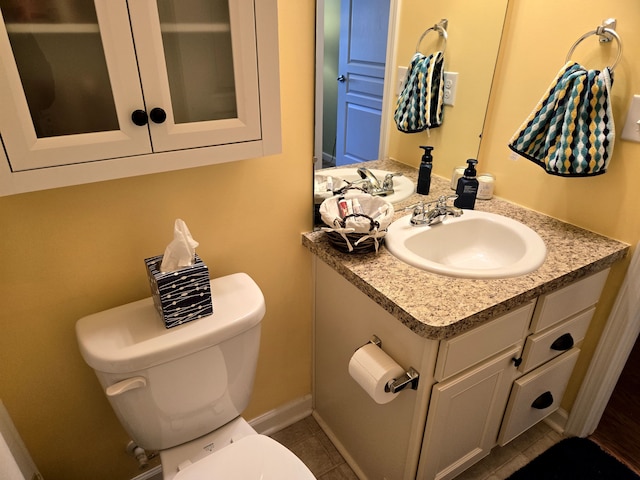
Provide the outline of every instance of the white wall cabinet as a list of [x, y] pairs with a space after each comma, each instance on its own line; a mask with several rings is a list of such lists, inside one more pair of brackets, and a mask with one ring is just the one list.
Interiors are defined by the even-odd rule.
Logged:
[[[505, 444], [558, 409], [580, 351], [579, 345], [585, 334], [609, 271], [603, 271], [539, 298], [478, 327], [443, 341], [429, 340], [416, 335], [322, 261], [316, 259], [316, 303], [314, 365], [314, 405], [316, 417], [361, 478], [381, 480], [412, 479], [428, 480], [453, 478], [490, 453], [493, 446]], [[385, 405], [377, 405], [347, 373], [350, 356], [374, 334], [382, 338], [384, 350], [405, 368], [412, 366], [421, 373], [418, 391], [401, 392], [396, 399]]]
[[3, 21], [0, 28], [0, 131], [6, 157], [0, 166], [0, 195], [190, 167], [273, 154], [280, 151], [280, 119], [277, 24], [277, 0], [97, 0], [93, 2], [60, 1], [29, 5], [15, 0], [0, 0]]

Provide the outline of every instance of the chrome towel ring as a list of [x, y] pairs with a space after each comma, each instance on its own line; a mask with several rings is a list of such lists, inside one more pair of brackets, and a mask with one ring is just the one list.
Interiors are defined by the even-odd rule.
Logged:
[[584, 40], [590, 36], [595, 35], [602, 37], [609, 35], [617, 41], [618, 47], [617, 54], [614, 62], [609, 68], [613, 71], [619, 62], [621, 58], [623, 49], [622, 42], [619, 36], [615, 30], [601, 25], [594, 30], [586, 33], [579, 38], [571, 47], [568, 53], [566, 58], [566, 62], [569, 62], [574, 51], [577, 46]]
[[422, 42], [425, 37], [430, 31], [434, 31], [438, 33], [443, 38], [444, 44], [441, 50], [444, 53], [448, 36], [446, 29], [448, 26], [448, 19], [442, 19], [441, 21], [424, 31], [420, 37], [416, 46], [416, 53], [420, 52], [420, 46]]

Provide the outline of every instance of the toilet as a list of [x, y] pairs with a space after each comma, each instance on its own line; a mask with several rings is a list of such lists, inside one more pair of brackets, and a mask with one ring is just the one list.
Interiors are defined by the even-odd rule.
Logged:
[[164, 480], [222, 479], [309, 480], [316, 479], [305, 465], [293, 453], [271, 438], [257, 433], [240, 415], [247, 406], [252, 392], [259, 348], [261, 322], [265, 312], [265, 301], [260, 288], [247, 274], [239, 273], [211, 280], [211, 292], [214, 314], [167, 330], [155, 309], [152, 297], [81, 318], [76, 324], [76, 332], [81, 354], [88, 365], [93, 368], [120, 422], [136, 444], [148, 451], [159, 450]]

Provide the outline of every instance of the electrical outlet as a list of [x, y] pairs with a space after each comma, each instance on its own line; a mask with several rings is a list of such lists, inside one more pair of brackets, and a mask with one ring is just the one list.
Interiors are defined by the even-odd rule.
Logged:
[[640, 142], [640, 95], [634, 95], [630, 105], [626, 120], [621, 137], [622, 139], [636, 142]]
[[444, 72], [444, 104], [452, 106], [455, 104], [456, 92], [457, 91], [458, 73], [456, 72]]

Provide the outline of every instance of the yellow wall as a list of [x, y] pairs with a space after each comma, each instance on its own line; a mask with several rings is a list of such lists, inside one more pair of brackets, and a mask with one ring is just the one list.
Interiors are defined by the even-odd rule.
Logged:
[[[496, 195], [576, 225], [634, 245], [640, 240], [640, 190], [636, 187], [640, 157], [640, 144], [621, 140], [620, 136], [632, 95], [640, 93], [640, 35], [636, 27], [640, 24], [640, 11], [637, 0], [611, 0], [604, 2], [597, 0], [510, 0], [508, 14], [492, 96], [479, 157], [479, 168], [496, 176]], [[592, 30], [604, 20], [611, 17], [618, 19], [617, 31], [622, 39], [624, 48], [623, 58], [616, 68], [613, 87], [613, 108], [617, 135], [613, 157], [606, 174], [590, 178], [562, 178], [546, 174], [544, 170], [523, 158], [512, 160], [507, 145], [512, 135], [535, 106], [565, 61], [569, 49], [582, 34]], [[574, 378], [562, 403], [565, 408], [570, 407], [607, 318], [627, 265], [626, 260], [613, 269], [584, 345]], [[615, 58], [617, 44], [601, 45], [595, 37], [589, 37], [578, 46], [572, 58], [589, 68], [601, 69]]]
[[[444, 106], [443, 126], [431, 129], [429, 133], [408, 134], [399, 132], [393, 121], [390, 130], [388, 156], [414, 167], [419, 167], [422, 152], [419, 145], [430, 145], [434, 147], [434, 160], [433, 169], [436, 174], [448, 176], [456, 165], [464, 165], [467, 158], [476, 158], [488, 99], [504, 21], [507, 0], [485, 0], [481, 1], [457, 0], [434, 1], [414, 0], [403, 0], [399, 14], [399, 30], [397, 44], [397, 65], [408, 66], [421, 36], [426, 29], [443, 18], [448, 20], [448, 39], [446, 43], [433, 31], [428, 32], [420, 43], [420, 51], [425, 55], [444, 48], [445, 71], [458, 73], [458, 87], [454, 106]], [[391, 112], [395, 111], [395, 96]]]
[[244, 416], [249, 419], [311, 392], [311, 256], [300, 244], [300, 233], [311, 229], [311, 190], [313, 137], [314, 1], [279, 1], [283, 136], [283, 153], [272, 157], [0, 198], [1, 237], [0, 286], [3, 301], [0, 311], [0, 395], [44, 477], [49, 480], [130, 479], [139, 473], [135, 461], [123, 453], [128, 438], [115, 417], [91, 369], [85, 365], [77, 349], [74, 327], [77, 318], [150, 295], [143, 259], [162, 252], [171, 239], [174, 219], [183, 217], [200, 246], [197, 250], [215, 277], [243, 270], [252, 276], [264, 291], [268, 311], [263, 322], [261, 350], [253, 399]]
[[[201, 245], [198, 250], [214, 277], [237, 271], [247, 271], [264, 290], [267, 303], [258, 373], [252, 402], [245, 416], [251, 418], [310, 392], [311, 273], [309, 255], [300, 244], [300, 232], [310, 229], [313, 114], [314, 1], [279, 1], [283, 134], [283, 154], [267, 158], [0, 198], [1, 237], [0, 286], [3, 301], [0, 313], [0, 395], [46, 479], [129, 479], [138, 473], [134, 463], [123, 451], [128, 438], [115, 418], [92, 372], [78, 354], [74, 330], [75, 320], [85, 315], [149, 295], [142, 259], [161, 252], [170, 240], [174, 218], [183, 218]], [[619, 18], [618, 30], [625, 44], [625, 57], [615, 73], [614, 110], [620, 132], [631, 94], [640, 92], [640, 45], [635, 26], [640, 24], [637, 0], [512, 0], [482, 148], [479, 156], [481, 168], [497, 175], [496, 195], [564, 220], [633, 244], [640, 238], [640, 190], [633, 187], [637, 175], [640, 144], [618, 141], [609, 173], [596, 178], [564, 179], [550, 176], [526, 160], [512, 161], [506, 145], [511, 135], [534, 106], [561, 65], [571, 44], [582, 34], [610, 16]], [[586, 359], [593, 349], [624, 272], [624, 265], [616, 268], [586, 343]], [[597, 45], [576, 51], [575, 59], [606, 50]], [[598, 67], [603, 63], [594, 57], [588, 61]], [[268, 211], [270, 223], [263, 222]]]

